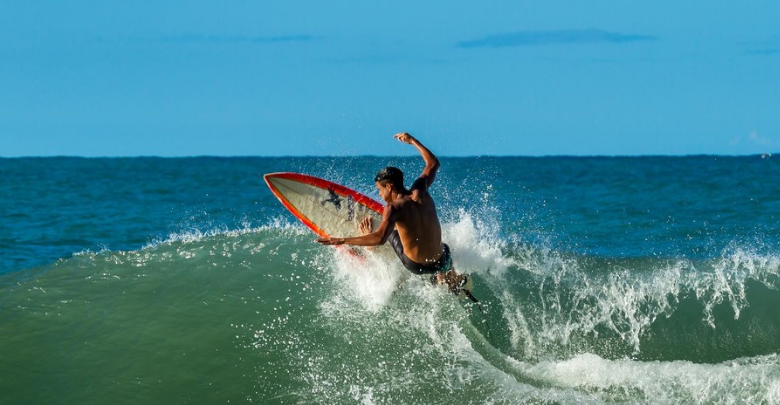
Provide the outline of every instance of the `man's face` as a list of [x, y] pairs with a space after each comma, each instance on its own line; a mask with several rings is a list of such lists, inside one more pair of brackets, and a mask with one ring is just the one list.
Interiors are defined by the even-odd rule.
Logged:
[[392, 201], [392, 185], [389, 183], [385, 183], [387, 184], [383, 185], [378, 182], [375, 182], [377, 189], [378, 187], [380, 197], [386, 202], [389, 203]]

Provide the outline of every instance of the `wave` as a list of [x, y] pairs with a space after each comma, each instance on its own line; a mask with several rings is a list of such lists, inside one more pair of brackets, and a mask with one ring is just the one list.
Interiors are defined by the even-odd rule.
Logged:
[[[778, 348], [780, 255], [734, 244], [715, 259], [660, 258], [608, 259], [560, 252], [543, 243], [525, 241], [520, 234], [509, 234], [488, 214], [458, 210], [442, 226], [458, 269], [475, 276], [475, 293], [486, 313], [407, 273], [392, 257], [378, 249], [354, 255], [315, 244], [311, 232], [282, 218], [262, 227], [178, 231], [134, 251], [84, 251], [23, 277], [3, 275], [0, 333], [15, 338], [0, 345], [9, 358], [0, 374], [18, 373], [0, 384], [11, 400], [24, 398], [13, 386], [32, 376], [11, 367], [46, 357], [51, 364], [40, 378], [76, 402], [95, 402], [131, 393], [132, 382], [167, 381], [160, 387], [149, 386], [156, 399], [222, 401], [228, 398], [279, 403], [444, 403], [457, 399], [464, 403], [605, 403], [698, 403], [777, 402]], [[70, 379], [54, 371], [75, 362], [81, 367], [101, 365]], [[163, 353], [174, 353], [161, 368], [148, 367]], [[95, 393], [91, 383], [105, 381], [109, 374], [114, 381]], [[192, 389], [191, 379], [209, 375], [202, 388]], [[175, 398], [165, 396], [183, 386], [189, 390]], [[67, 348], [68, 356], [59, 355], [55, 347]], [[46, 392], [35, 398], [47, 402]]]

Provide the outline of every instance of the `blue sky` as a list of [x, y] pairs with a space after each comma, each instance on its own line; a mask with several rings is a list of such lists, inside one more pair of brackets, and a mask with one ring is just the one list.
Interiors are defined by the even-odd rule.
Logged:
[[780, 2], [686, 1], [496, 1], [492, 2], [412, 1], [127, 1], [0, 1], [0, 156], [63, 155], [98, 156], [283, 155], [395, 155], [414, 152], [392, 143], [392, 134], [409, 130], [442, 156], [485, 155], [556, 155], [739, 154], [780, 151]]

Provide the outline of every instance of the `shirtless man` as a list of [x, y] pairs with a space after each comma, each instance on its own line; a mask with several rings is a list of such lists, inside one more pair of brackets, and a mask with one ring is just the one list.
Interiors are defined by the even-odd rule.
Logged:
[[362, 236], [345, 238], [335, 237], [316, 239], [322, 245], [334, 245], [379, 246], [389, 241], [404, 266], [414, 274], [433, 274], [431, 281], [448, 285], [453, 292], [457, 294], [465, 284], [466, 276], [457, 274], [452, 268], [452, 261], [449, 247], [442, 242], [440, 224], [433, 199], [427, 190], [435, 179], [440, 164], [436, 156], [419, 141], [408, 133], [397, 133], [394, 138], [404, 143], [414, 146], [420, 153], [426, 164], [421, 175], [413, 183], [410, 189], [406, 189], [403, 182], [403, 173], [396, 167], [387, 167], [379, 172], [375, 178], [375, 183], [381, 197], [387, 204], [384, 210], [382, 221], [376, 229], [372, 229], [370, 218], [364, 219], [361, 224]]

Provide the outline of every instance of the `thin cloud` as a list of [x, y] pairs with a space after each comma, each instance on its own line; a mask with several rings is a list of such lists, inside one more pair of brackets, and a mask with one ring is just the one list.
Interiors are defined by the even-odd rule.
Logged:
[[229, 43], [271, 44], [297, 42], [310, 42], [320, 39], [319, 37], [301, 34], [302, 35], [267, 36], [245, 36], [191, 35], [169, 36], [159, 38], [160, 41], [165, 42], [183, 43], [196, 42]]
[[473, 40], [458, 42], [456, 46], [460, 48], [486, 48], [536, 46], [571, 44], [581, 44], [604, 43], [620, 44], [634, 42], [655, 41], [658, 37], [643, 35], [617, 33], [594, 29], [578, 30], [536, 31], [521, 31], [512, 33], [493, 35]]
[[729, 142], [730, 146], [740, 146], [745, 145], [749, 147], [759, 147], [763, 149], [776, 148], [780, 148], [780, 141], [760, 134], [755, 130], [750, 132], [747, 136], [739, 136], [733, 139]]
[[765, 56], [780, 55], [780, 46], [776, 47], [770, 47], [750, 50], [746, 52], [748, 55], [757, 56]]
[[745, 50], [745, 54], [755, 56], [765, 56], [780, 55], [780, 36], [774, 36], [761, 41], [744, 42], [741, 44]]
[[768, 137], [761, 135], [756, 131], [752, 131], [747, 138], [754, 144], [763, 147], [776, 147], [780, 146], [780, 142], [774, 140]]

